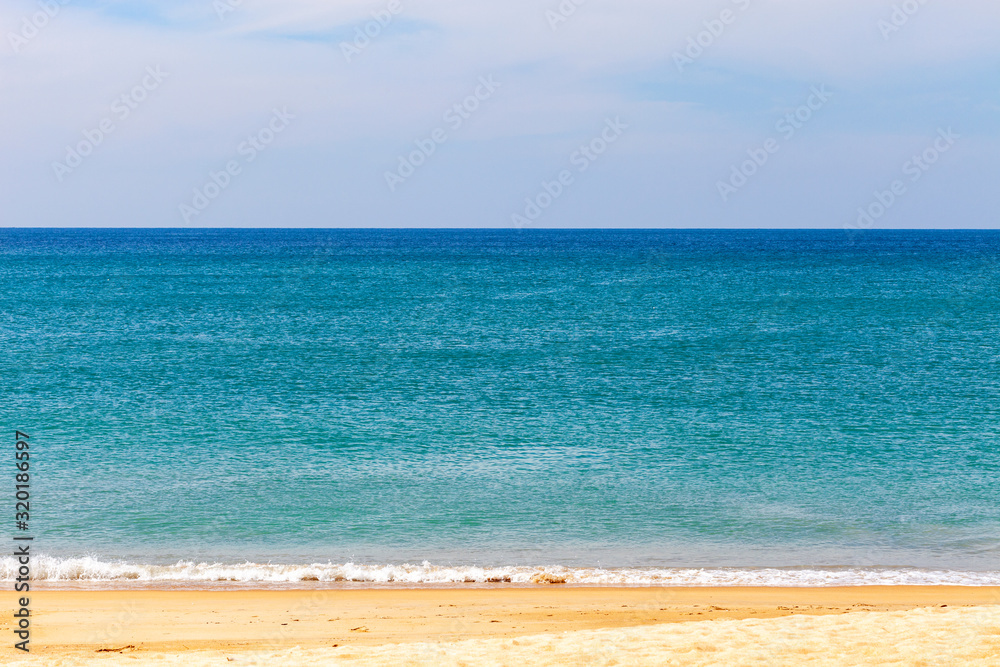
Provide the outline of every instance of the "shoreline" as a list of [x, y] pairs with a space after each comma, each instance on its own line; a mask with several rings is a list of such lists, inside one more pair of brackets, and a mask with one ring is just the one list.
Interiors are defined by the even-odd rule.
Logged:
[[[287, 589], [291, 587], [425, 587], [560, 584], [569, 586], [654, 587], [841, 587], [878, 585], [891, 586], [1000, 586], [1000, 572], [993, 563], [991, 569], [914, 566], [833, 566], [829, 565], [755, 566], [619, 566], [547, 564], [492, 565], [420, 562], [364, 562], [252, 561], [203, 559], [150, 562], [82, 556], [58, 557], [42, 553], [32, 558], [32, 579], [39, 587], [52, 588], [120, 589], [150, 588], [167, 590], [230, 587]], [[11, 556], [0, 556], [0, 581], [13, 582], [20, 565]]]
[[[239, 581], [37, 581], [30, 583], [33, 594], [90, 593], [130, 594], [143, 593], [291, 593], [297, 594], [351, 592], [420, 592], [435, 591], [446, 592], [477, 591], [561, 591], [572, 590], [595, 591], [711, 591], [728, 590], [797, 591], [866, 590], [874, 589], [929, 590], [953, 589], [960, 590], [997, 590], [998, 594], [996, 603], [1000, 605], [1000, 585], [964, 584], [904, 584], [882, 583], [839, 585], [722, 585], [708, 584], [674, 585], [602, 583], [526, 582], [458, 582], [434, 583], [349, 581], [345, 582], [309, 581], [285, 582]], [[6, 582], [10, 589], [13, 582]]]

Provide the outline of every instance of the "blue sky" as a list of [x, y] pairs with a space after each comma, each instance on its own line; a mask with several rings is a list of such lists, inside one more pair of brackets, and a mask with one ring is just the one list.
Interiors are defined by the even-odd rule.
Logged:
[[[552, 0], [473, 3], [452, 0], [344, 1], [288, 0], [108, 1], [4, 0], [0, 8], [0, 120], [0, 226], [399, 227], [775, 227], [994, 228], [1000, 203], [1000, 5], [990, 0], [658, 0]], [[778, 129], [783, 118], [800, 114], [792, 137]], [[374, 37], [345, 48], [366, 27]], [[912, 170], [924, 154], [934, 161]]]

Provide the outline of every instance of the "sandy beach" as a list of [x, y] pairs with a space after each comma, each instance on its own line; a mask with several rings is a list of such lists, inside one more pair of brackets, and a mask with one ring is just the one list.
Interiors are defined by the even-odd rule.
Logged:
[[[719, 588], [571, 588], [552, 586], [531, 588], [181, 591], [145, 590], [34, 592], [31, 597], [33, 631], [30, 657], [14, 649], [10, 640], [0, 650], [0, 662], [13, 665], [152, 664], [416, 664], [635, 664], [915, 664], [1000, 664], [1000, 587]], [[10, 639], [13, 599], [7, 595], [0, 631]]]

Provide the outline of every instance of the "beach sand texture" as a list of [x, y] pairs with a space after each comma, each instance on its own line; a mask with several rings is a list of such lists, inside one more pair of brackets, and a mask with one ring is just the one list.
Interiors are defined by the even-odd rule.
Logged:
[[[0, 663], [12, 665], [396, 665], [885, 665], [1000, 665], [1000, 589], [983, 587], [872, 587], [809, 589], [749, 588], [627, 589], [553, 588], [281, 591], [46, 591], [33, 594], [32, 654], [25, 656], [6, 641], [0, 651]], [[0, 631], [12, 637], [9, 602]]]

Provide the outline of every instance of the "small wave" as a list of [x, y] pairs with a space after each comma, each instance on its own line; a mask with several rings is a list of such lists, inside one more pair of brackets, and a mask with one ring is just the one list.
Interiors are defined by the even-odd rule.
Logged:
[[[494, 583], [644, 586], [746, 586], [813, 587], [875, 585], [948, 585], [977, 586], [1000, 585], [1000, 571], [983, 572], [898, 568], [576, 568], [557, 566], [504, 566], [494, 567], [434, 565], [428, 562], [417, 564], [290, 564], [232, 563], [181, 561], [171, 565], [158, 565], [124, 561], [104, 561], [91, 557], [61, 558], [42, 555], [32, 560], [32, 578], [37, 581], [60, 582], [122, 582], [176, 584], [204, 582], [231, 582], [281, 584], [312, 582], [423, 585], [485, 584]], [[0, 580], [14, 581], [18, 565], [13, 557], [0, 558]]]

